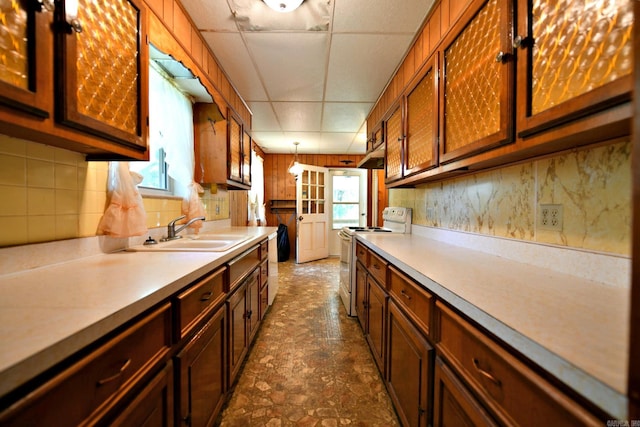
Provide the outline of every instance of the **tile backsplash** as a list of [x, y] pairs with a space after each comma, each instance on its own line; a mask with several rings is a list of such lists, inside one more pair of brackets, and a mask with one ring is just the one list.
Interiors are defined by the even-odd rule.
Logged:
[[[108, 162], [87, 162], [83, 154], [41, 144], [0, 135], [0, 216], [3, 226], [0, 232], [0, 247], [73, 238], [94, 236], [107, 202], [106, 190]], [[166, 225], [168, 221], [180, 215], [182, 200], [177, 198], [149, 197], [142, 196], [147, 216], [147, 226], [151, 228]], [[218, 220], [229, 218], [229, 201], [228, 192], [206, 187], [203, 197], [207, 219]]]
[[[631, 252], [631, 142], [619, 142], [565, 153], [555, 156], [439, 182], [424, 184], [414, 189], [393, 189], [389, 191], [389, 205], [412, 207], [414, 224], [553, 245], [630, 256]], [[539, 225], [541, 204], [560, 204], [563, 208], [563, 226], [561, 231], [546, 230]]]

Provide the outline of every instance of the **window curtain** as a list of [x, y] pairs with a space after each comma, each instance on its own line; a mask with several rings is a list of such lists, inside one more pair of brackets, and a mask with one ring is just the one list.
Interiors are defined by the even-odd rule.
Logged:
[[[150, 122], [150, 135], [161, 135], [155, 147], [164, 149], [166, 155], [167, 173], [175, 182], [174, 192], [183, 199], [182, 212], [187, 217], [185, 222], [195, 217], [205, 216], [205, 210], [198, 193], [205, 192], [200, 185], [194, 181], [194, 169], [195, 165], [194, 144], [193, 111], [191, 101], [157, 70], [152, 66], [150, 70], [149, 82], [150, 104], [149, 108]], [[197, 221], [189, 226], [197, 230], [202, 227], [202, 221]]]
[[251, 189], [249, 193], [249, 214], [248, 216], [250, 225], [266, 225], [264, 198], [264, 159], [256, 154], [255, 150], [251, 150], [251, 183], [252, 181]]
[[146, 216], [141, 195], [138, 191], [137, 186], [142, 180], [142, 175], [130, 171], [128, 162], [109, 162], [107, 187], [109, 203], [99, 223], [97, 234], [115, 237], [124, 237], [139, 236], [147, 233]]

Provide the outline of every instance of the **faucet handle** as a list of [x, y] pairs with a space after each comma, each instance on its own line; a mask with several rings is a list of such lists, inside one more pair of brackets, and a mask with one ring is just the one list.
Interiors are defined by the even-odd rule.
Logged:
[[179, 217], [174, 219], [169, 222], [169, 226], [174, 226], [176, 222], [185, 218], [186, 216], [187, 215], [183, 215]]

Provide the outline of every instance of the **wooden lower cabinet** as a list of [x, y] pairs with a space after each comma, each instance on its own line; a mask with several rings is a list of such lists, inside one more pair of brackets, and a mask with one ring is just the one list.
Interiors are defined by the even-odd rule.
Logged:
[[461, 427], [490, 426], [495, 426], [497, 425], [475, 398], [461, 382], [457, 379], [455, 375], [444, 363], [439, 357], [436, 357], [434, 375], [434, 414], [433, 427], [457, 426]]
[[368, 326], [368, 331], [366, 337], [377, 365], [383, 376], [385, 375], [385, 349], [387, 302], [388, 296], [384, 289], [381, 287], [373, 277], [368, 276], [367, 281], [367, 288], [368, 302], [367, 306]]
[[213, 424], [225, 400], [226, 382], [226, 314], [225, 306], [221, 306], [204, 326], [185, 346], [175, 358], [177, 376], [176, 380], [178, 393], [176, 397], [177, 415], [176, 426], [209, 426]]
[[116, 419], [110, 422], [110, 426], [115, 427], [165, 427], [174, 425], [174, 386], [173, 365], [170, 360], [165, 367], [151, 380], [143, 390], [138, 393], [133, 401], [123, 410], [119, 414]]
[[355, 296], [356, 300], [355, 309], [357, 317], [365, 335], [368, 333], [366, 308], [367, 306], [367, 273], [366, 269], [359, 260], [356, 263], [356, 272], [355, 276], [356, 280], [355, 289]]
[[419, 331], [402, 312], [393, 301], [389, 299], [388, 312], [387, 388], [393, 402], [402, 425], [407, 427], [421, 426], [425, 427], [429, 425], [432, 413], [431, 404], [431, 393], [433, 377], [433, 370], [434, 350]]
[[255, 268], [251, 274], [244, 279], [242, 283], [227, 300], [227, 306], [229, 322], [229, 337], [228, 362], [229, 366], [228, 373], [228, 383], [229, 389], [233, 385], [249, 347], [257, 331], [259, 324], [259, 293], [260, 287], [258, 279], [259, 275], [259, 268]]
[[171, 346], [171, 305], [167, 303], [152, 310], [148, 314], [133, 322], [123, 330], [89, 353], [82, 356], [72, 364], [7, 408], [0, 411], [0, 426], [60, 426], [98, 424], [107, 422], [111, 418], [124, 406], [129, 406], [131, 412], [145, 412], [144, 408], [139, 408], [135, 405], [133, 393], [146, 385], [149, 377], [160, 366], [166, 363]]

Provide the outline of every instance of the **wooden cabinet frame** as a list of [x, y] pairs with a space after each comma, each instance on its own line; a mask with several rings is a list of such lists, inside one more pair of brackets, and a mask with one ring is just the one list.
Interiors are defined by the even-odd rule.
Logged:
[[517, 121], [518, 137], [526, 137], [562, 124], [587, 116], [628, 101], [631, 99], [632, 84], [633, 75], [620, 77], [609, 83], [535, 114], [531, 112], [533, 52], [534, 36], [532, 32], [533, 20], [531, 14], [529, 2], [517, 2], [517, 25], [515, 37], [520, 36], [523, 41], [515, 53], [518, 57], [517, 64]]
[[56, 47], [55, 52], [56, 78], [58, 82], [56, 96], [56, 120], [66, 125], [103, 138], [127, 147], [145, 151], [147, 147], [148, 121], [148, 67], [149, 59], [147, 31], [147, 12], [146, 5], [140, 0], [127, 0], [137, 12], [137, 24], [138, 28], [137, 41], [138, 52], [136, 60], [137, 72], [137, 120], [135, 133], [131, 133], [86, 115], [79, 111], [77, 95], [78, 82], [77, 55], [77, 44], [78, 34], [66, 28], [64, 2], [58, 2], [56, 10]]
[[499, 131], [451, 151], [447, 151], [446, 128], [447, 124], [446, 115], [446, 105], [447, 65], [445, 52], [452, 45], [489, 1], [483, 0], [474, 0], [442, 42], [439, 49], [440, 53], [440, 69], [443, 76], [440, 80], [440, 124], [441, 128], [440, 153], [440, 163], [444, 164], [510, 143], [514, 140], [514, 100], [515, 68], [512, 52], [512, 42], [511, 38], [513, 25], [513, 2], [506, 0], [497, 0], [500, 6], [500, 50], [494, 54], [498, 63], [498, 55], [502, 54], [502, 66], [500, 72], [500, 108]]

